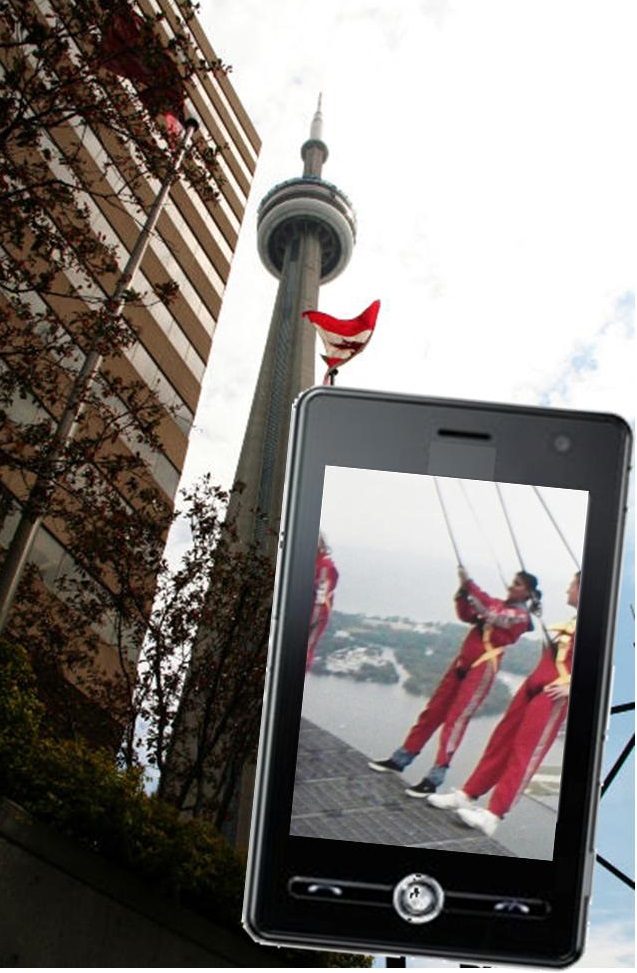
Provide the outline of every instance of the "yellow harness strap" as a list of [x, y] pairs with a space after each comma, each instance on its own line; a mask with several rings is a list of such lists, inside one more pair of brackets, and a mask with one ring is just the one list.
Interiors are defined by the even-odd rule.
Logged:
[[471, 669], [475, 668], [485, 662], [491, 662], [495, 671], [497, 669], [496, 660], [503, 654], [504, 648], [497, 648], [493, 646], [490, 639], [492, 630], [492, 626], [486, 625], [483, 630], [482, 637], [483, 643], [485, 650], [470, 666]]
[[571, 675], [565, 664], [568, 653], [571, 646], [575, 629], [575, 620], [571, 620], [559, 628], [553, 641], [556, 648], [555, 666], [559, 676], [545, 687], [566, 684], [571, 682]]

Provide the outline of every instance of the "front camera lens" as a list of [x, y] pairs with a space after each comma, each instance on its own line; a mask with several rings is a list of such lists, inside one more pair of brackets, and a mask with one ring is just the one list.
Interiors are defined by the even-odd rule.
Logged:
[[570, 437], [565, 434], [558, 434], [554, 439], [553, 444], [555, 451], [561, 454], [564, 454], [570, 451], [572, 444]]

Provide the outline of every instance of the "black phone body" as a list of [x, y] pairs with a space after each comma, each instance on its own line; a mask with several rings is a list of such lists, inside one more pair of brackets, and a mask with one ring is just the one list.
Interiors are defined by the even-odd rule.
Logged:
[[[244, 907], [244, 926], [261, 943], [398, 955], [424, 955], [459, 961], [564, 966], [576, 960], [583, 948], [594, 859], [594, 830], [605, 723], [608, 719], [612, 642], [631, 441], [629, 427], [616, 416], [423, 398], [325, 387], [304, 393], [295, 405], [290, 443]], [[460, 788], [482, 757], [491, 736], [547, 651], [558, 651], [546, 629], [574, 615], [565, 593], [581, 566], [566, 717], [547, 758], [518, 775], [519, 791], [501, 824], [507, 840], [464, 825], [457, 810], [443, 810], [403, 793], [409, 782], [399, 773], [378, 773], [367, 761], [390, 757], [427, 701], [467, 632], [484, 634], [492, 615], [450, 620], [458, 606], [458, 561], [483, 587], [495, 588], [507, 606], [507, 576], [526, 568], [545, 588], [545, 610], [531, 634], [480, 665], [491, 668], [487, 702], [502, 692], [505, 659], [517, 651], [522, 671], [487, 720], [471, 708], [437, 794]], [[308, 669], [308, 639], [316, 603], [317, 545], [325, 532], [339, 575], [331, 608], [344, 630], [331, 631], [323, 655], [319, 645]], [[378, 686], [369, 665], [387, 670], [388, 655], [402, 686]], [[435, 762], [441, 731], [437, 729], [422, 751], [419, 775]], [[498, 581], [489, 564], [492, 554], [506, 559], [508, 572]], [[415, 668], [425, 682], [415, 694], [403, 691]], [[427, 607], [413, 609], [420, 594]], [[541, 792], [528, 794], [529, 779]], [[507, 744], [515, 752], [515, 733]]]

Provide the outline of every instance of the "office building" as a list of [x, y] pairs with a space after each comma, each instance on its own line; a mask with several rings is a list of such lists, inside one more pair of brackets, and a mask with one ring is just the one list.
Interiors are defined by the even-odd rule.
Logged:
[[[205, 371], [212, 353], [214, 335], [261, 142], [227, 74], [212, 71], [194, 75], [186, 84], [185, 114], [200, 124], [193, 138], [222, 148], [217, 160], [221, 176], [217, 201], [203, 198], [185, 179], [175, 179], [131, 288], [144, 295], [140, 306], [130, 306], [125, 312], [138, 337], [118, 358], [105, 359], [105, 365], [123, 388], [139, 383], [155, 392], [166, 411], [155, 448], [124, 431], [112, 449], [142, 452], [151, 481], [169, 505], [174, 503]], [[112, 163], [122, 155], [122, 143], [112, 131], [95, 131], [79, 117], [44, 133], [38, 152], [47, 159], [53, 177], [61, 180], [70, 172], [64, 160], [71, 144], [77, 144], [85, 181], [81, 193], [95, 234], [116, 248], [120, 272], [139, 238], [140, 228], [161, 186], [160, 180], [147, 175], [136, 181], [137, 206], [123, 192], [136, 158], [130, 151], [127, 173]], [[96, 280], [78, 268], [63, 278], [64, 295], [34, 291], [28, 295], [31, 308], [45, 316], [51, 311], [62, 321], [67, 307], [78, 317], [84, 293], [88, 305], [110, 298], [118, 281], [113, 271]], [[46, 518], [31, 549], [29, 560], [37, 565], [48, 588], [52, 589], [60, 575], [72, 576], [75, 570], [71, 541], [59, 523]], [[15, 395], [8, 413], [8, 423], [29, 423], [48, 416], [59, 419], [60, 403]], [[154, 29], [167, 49], [178, 14], [174, 0], [142, 0], [137, 8], [148, 14], [164, 14]], [[217, 58], [196, 17], [185, 26], [193, 60]], [[103, 72], [105, 83], [116, 87], [134, 118], [141, 115], [139, 92], [128, 80]], [[6, 468], [1, 475], [5, 498], [24, 500], [30, 480]], [[15, 7], [45, 17], [58, 17], [63, 4], [50, 0], [31, 0]], [[106, 650], [114, 634], [102, 623], [99, 633], [105, 648], [100, 661], [108, 674], [116, 672], [122, 661]], [[0, 546], [8, 547], [20, 512], [14, 507], [1, 525]], [[179, 286], [176, 298], [167, 304], [157, 299], [152, 288], [172, 280]], [[13, 327], [10, 288], [0, 295], [0, 307]], [[75, 355], [68, 355], [69, 376], [83, 356], [77, 347]], [[133, 671], [138, 645], [124, 662]], [[122, 114], [120, 134], [126, 131], [127, 116]], [[6, 358], [0, 368], [10, 369], [12, 363]], [[21, 322], [16, 315], [15, 328], [18, 335]], [[47, 354], [43, 338], [42, 355]]]

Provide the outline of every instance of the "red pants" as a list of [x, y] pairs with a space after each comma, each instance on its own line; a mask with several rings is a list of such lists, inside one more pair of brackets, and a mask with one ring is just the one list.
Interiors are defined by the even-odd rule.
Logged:
[[326, 606], [320, 606], [316, 611], [316, 616], [312, 619], [309, 632], [306, 659], [306, 672], [310, 668], [313, 662], [315, 651], [320, 640], [328, 624], [330, 613]]
[[417, 754], [441, 724], [442, 728], [435, 764], [439, 766], [448, 766], [463, 737], [469, 722], [487, 695], [495, 677], [495, 670], [491, 662], [485, 662], [473, 669], [469, 669], [463, 678], [459, 678], [455, 662], [446, 673], [426, 706], [409, 732], [402, 746], [407, 751]]
[[525, 682], [517, 692], [503, 717], [495, 729], [477, 766], [462, 788], [468, 796], [476, 798], [494, 788], [488, 806], [489, 810], [501, 817], [505, 815], [523, 791], [545, 757], [566, 717], [568, 699], [553, 700], [543, 691], [531, 696]]

